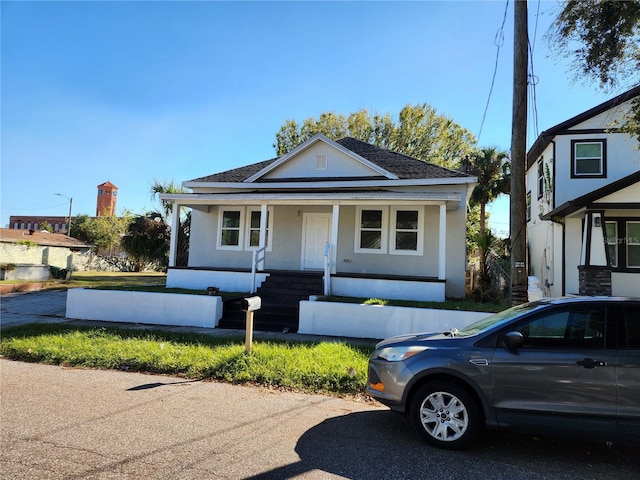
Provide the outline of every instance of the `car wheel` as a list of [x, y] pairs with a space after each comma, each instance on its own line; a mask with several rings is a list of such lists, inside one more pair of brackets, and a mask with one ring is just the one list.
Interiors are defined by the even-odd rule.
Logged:
[[476, 402], [468, 391], [463, 387], [454, 383], [437, 381], [428, 383], [419, 388], [412, 400], [409, 413], [412, 425], [421, 436], [429, 443], [440, 448], [451, 449], [459, 449], [468, 446], [476, 437], [480, 428], [480, 416]]

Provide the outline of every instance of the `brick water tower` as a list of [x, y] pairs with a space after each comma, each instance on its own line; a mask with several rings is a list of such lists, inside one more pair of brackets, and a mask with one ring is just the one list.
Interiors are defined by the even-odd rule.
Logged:
[[118, 188], [110, 182], [108, 181], [97, 186], [98, 191], [97, 194], [97, 201], [96, 216], [111, 216], [116, 214], [117, 192]]

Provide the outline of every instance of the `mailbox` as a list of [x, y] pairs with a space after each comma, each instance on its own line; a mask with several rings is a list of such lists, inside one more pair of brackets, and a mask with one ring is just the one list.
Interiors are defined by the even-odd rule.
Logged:
[[245, 298], [241, 300], [241, 310], [248, 312], [252, 312], [261, 309], [261, 298], [257, 296]]

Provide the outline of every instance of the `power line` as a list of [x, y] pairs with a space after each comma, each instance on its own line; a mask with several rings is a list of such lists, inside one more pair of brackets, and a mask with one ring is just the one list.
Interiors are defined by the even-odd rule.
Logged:
[[504, 26], [506, 22], [509, 0], [507, 0], [505, 6], [503, 18], [501, 26], [496, 33], [494, 40], [494, 44], [497, 48], [496, 53], [495, 65], [488, 97], [484, 111], [478, 135], [477, 136], [476, 143], [478, 143], [481, 135], [486, 117], [492, 94], [495, 83], [496, 74], [497, 74], [500, 50], [504, 42]]

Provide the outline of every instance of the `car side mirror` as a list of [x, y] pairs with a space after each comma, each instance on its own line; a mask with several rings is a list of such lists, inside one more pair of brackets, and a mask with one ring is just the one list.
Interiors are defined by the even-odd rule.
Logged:
[[516, 350], [523, 346], [525, 339], [521, 332], [514, 331], [504, 333], [503, 337], [503, 341], [506, 347], [510, 350]]

